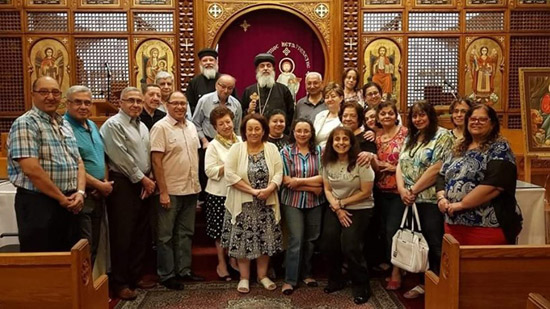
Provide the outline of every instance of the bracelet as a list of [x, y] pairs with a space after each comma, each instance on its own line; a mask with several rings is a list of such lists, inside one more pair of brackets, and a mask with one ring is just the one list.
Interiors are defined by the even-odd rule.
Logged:
[[341, 200], [338, 200], [338, 205], [340, 208], [340, 209], [344, 208], [344, 207], [341, 202]]
[[332, 204], [331, 207], [330, 207], [333, 212], [335, 212], [340, 209], [341, 209], [341, 207], [335, 208], [336, 207], [332, 207]]
[[437, 198], [437, 202], [438, 204], [440, 200], [441, 202], [441, 200], [446, 198], [443, 196], [441, 196]]

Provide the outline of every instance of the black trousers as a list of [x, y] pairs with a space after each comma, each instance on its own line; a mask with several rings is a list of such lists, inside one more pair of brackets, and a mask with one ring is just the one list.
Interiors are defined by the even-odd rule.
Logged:
[[19, 232], [20, 252], [50, 252], [69, 251], [78, 239], [77, 216], [73, 214], [60, 205], [58, 201], [41, 193], [18, 188], [15, 198], [15, 204], [16, 218]]
[[150, 236], [151, 232], [149, 224], [152, 208], [151, 210], [149, 199], [142, 200], [140, 197], [142, 189], [142, 186], [140, 182], [134, 184], [126, 177], [118, 173], [110, 172], [110, 179], [114, 181], [112, 193], [107, 198], [107, 208], [109, 221], [111, 254], [111, 286], [115, 291], [126, 287], [135, 288], [137, 283], [141, 277], [146, 251], [150, 244]]
[[329, 283], [336, 283], [344, 281], [341, 269], [344, 257], [348, 263], [348, 272], [351, 278], [352, 284], [352, 293], [357, 296], [370, 289], [368, 268], [364, 253], [365, 236], [373, 213], [373, 209], [361, 209], [359, 210], [348, 210], [352, 215], [351, 219], [352, 223], [350, 227], [343, 227], [339, 221], [337, 215], [330, 210], [325, 211], [321, 240], [322, 240], [321, 247], [327, 259], [329, 274]]
[[420, 223], [422, 228], [422, 233], [428, 244], [429, 248], [428, 258], [431, 270], [439, 276], [442, 245], [442, 238], [444, 234], [444, 215], [439, 210], [437, 204], [427, 203], [416, 203], [418, 211]]

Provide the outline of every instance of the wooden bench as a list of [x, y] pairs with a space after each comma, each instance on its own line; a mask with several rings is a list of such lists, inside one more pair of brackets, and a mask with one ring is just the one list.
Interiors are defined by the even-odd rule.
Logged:
[[550, 309], [550, 301], [549, 301], [541, 295], [537, 293], [530, 293], [527, 302], [526, 309]]
[[429, 270], [425, 275], [425, 308], [439, 309], [444, 308], [454, 309], [461, 308], [523, 308], [530, 292], [539, 293], [547, 297], [550, 296], [550, 246], [529, 245], [515, 246], [461, 246], [450, 234], [444, 234], [440, 273], [439, 277]]
[[102, 275], [93, 282], [92, 277], [92, 271], [88, 241], [83, 238], [68, 252], [28, 253], [10, 253], [0, 254], [0, 308], [109, 308], [108, 285], [107, 275]]

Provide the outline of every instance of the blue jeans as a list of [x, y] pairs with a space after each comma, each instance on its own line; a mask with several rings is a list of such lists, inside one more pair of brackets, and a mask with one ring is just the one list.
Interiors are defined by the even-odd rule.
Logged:
[[314, 241], [319, 237], [321, 229], [322, 211], [323, 205], [307, 209], [300, 209], [282, 204], [282, 209], [284, 217], [289, 233], [288, 245], [285, 257], [285, 265], [286, 269], [285, 276], [285, 282], [293, 286], [297, 286], [299, 279], [311, 278], [312, 258], [314, 251]]
[[161, 282], [176, 276], [176, 275], [183, 276], [190, 274], [191, 270], [192, 248], [192, 238], [194, 234], [195, 224], [195, 215], [198, 195], [195, 194], [180, 196], [170, 195], [170, 209], [165, 209], [158, 205], [158, 240], [157, 263], [157, 271]]

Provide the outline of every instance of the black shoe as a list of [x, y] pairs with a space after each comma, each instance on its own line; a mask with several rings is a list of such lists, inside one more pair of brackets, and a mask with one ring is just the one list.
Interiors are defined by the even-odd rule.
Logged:
[[327, 286], [325, 287], [323, 291], [328, 294], [341, 290], [346, 287], [344, 282], [329, 282]]
[[370, 288], [365, 288], [357, 286], [352, 288], [352, 295], [354, 296], [353, 300], [355, 304], [362, 304], [368, 302], [372, 294]]
[[173, 277], [161, 282], [162, 285], [169, 289], [174, 290], [183, 290], [184, 288], [184, 284], [180, 282]]
[[180, 281], [203, 281], [206, 279], [197, 275], [192, 272], [191, 272], [188, 274], [183, 276], [179, 276], [176, 278]]

